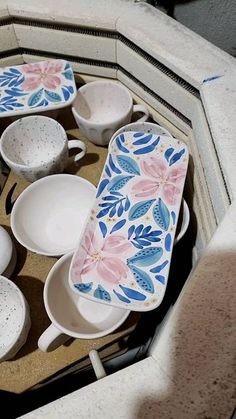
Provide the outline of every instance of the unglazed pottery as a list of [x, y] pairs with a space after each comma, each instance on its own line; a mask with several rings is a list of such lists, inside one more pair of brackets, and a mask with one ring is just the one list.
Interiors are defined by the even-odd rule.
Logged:
[[[50, 174], [61, 173], [69, 163], [73, 161], [77, 162], [85, 155], [86, 147], [82, 141], [78, 140], [74, 140], [68, 141], [67, 135], [62, 125], [53, 119], [42, 115], [37, 115], [33, 116], [28, 116], [17, 120], [8, 126], [3, 133], [0, 140], [0, 150], [2, 157], [10, 168], [18, 175], [24, 178], [28, 181], [32, 182]], [[83, 150], [74, 156], [69, 158], [69, 150], [73, 148], [77, 148]]]
[[76, 94], [76, 87], [73, 72], [69, 62], [62, 60], [48, 60], [34, 63], [20, 65], [16, 66], [4, 67], [0, 69], [0, 117], [15, 116], [54, 110], [70, 105], [74, 99]]
[[35, 253], [51, 256], [60, 256], [75, 249], [87, 219], [89, 213], [95, 199], [96, 189], [90, 182], [76, 175], [64, 174], [55, 174], [38, 180], [27, 187], [16, 200], [11, 215], [11, 225], [12, 231], [17, 240], [25, 247]]
[[13, 358], [25, 343], [27, 339], [31, 324], [28, 304], [24, 296], [19, 288], [12, 281], [1, 275], [0, 276], [0, 362], [2, 362]]
[[0, 275], [2, 275], [6, 277], [10, 277], [14, 270], [16, 263], [17, 259], [17, 255], [15, 246], [10, 236], [4, 227], [0, 226]]
[[92, 302], [82, 296], [77, 295], [71, 290], [68, 280], [68, 275], [73, 253], [69, 253], [58, 260], [49, 273], [46, 280], [43, 294], [45, 307], [48, 315], [52, 323], [44, 332], [40, 337], [38, 343], [39, 348], [44, 352], [53, 350], [62, 344], [71, 337], [83, 339], [93, 339], [100, 338], [111, 333], [119, 327], [127, 318], [131, 311], [125, 309], [106, 306], [98, 302]]
[[149, 113], [147, 107], [142, 105], [133, 105], [133, 99], [127, 88], [123, 85], [113, 81], [92, 81], [79, 88], [76, 98], [72, 106], [72, 111], [77, 124], [79, 128], [90, 141], [98, 145], [107, 145], [115, 131], [124, 125], [129, 123], [134, 112], [140, 112], [144, 114], [139, 120], [144, 121], [148, 120]]
[[143, 123], [144, 127], [142, 131], [122, 130], [115, 134], [111, 141], [107, 158], [97, 191], [96, 199], [82, 238], [72, 260], [69, 277], [71, 288], [79, 294], [94, 301], [100, 300], [106, 304], [130, 309], [136, 311], [147, 311], [156, 308], [161, 302], [165, 293], [171, 260], [172, 252], [188, 164], [188, 149], [184, 143], [172, 137], [153, 124]]

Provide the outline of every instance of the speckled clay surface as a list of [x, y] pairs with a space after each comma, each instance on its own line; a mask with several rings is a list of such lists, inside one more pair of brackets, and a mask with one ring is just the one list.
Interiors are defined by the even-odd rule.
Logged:
[[26, 341], [31, 324], [28, 304], [19, 288], [11, 281], [0, 275], [0, 362], [10, 359], [16, 354]]
[[76, 147], [83, 150], [74, 157], [76, 161], [83, 157], [86, 149], [84, 143], [79, 140], [75, 140], [68, 143], [67, 136], [65, 131], [61, 124], [49, 117], [36, 115], [38, 116], [30, 116], [22, 118], [14, 122], [6, 128], [1, 137], [0, 148], [2, 156], [5, 161], [12, 170], [20, 176], [31, 182], [48, 175], [55, 173], [59, 173], [63, 171], [69, 160], [68, 149]]

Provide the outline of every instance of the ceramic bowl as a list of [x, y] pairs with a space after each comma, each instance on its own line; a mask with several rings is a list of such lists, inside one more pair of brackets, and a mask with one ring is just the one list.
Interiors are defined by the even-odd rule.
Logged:
[[20, 243], [29, 250], [38, 254], [50, 256], [60, 256], [71, 251], [75, 250], [91, 207], [94, 203], [96, 188], [90, 182], [76, 175], [64, 174], [56, 174], [39, 179], [27, 187], [16, 200], [11, 216], [11, 226], [13, 234]]
[[0, 276], [0, 362], [8, 360], [14, 357], [16, 354], [26, 342], [31, 325], [31, 323], [28, 304], [24, 296], [19, 288], [12, 281], [1, 275]]
[[12, 274], [14, 270], [16, 263], [17, 259], [17, 255], [16, 251], [15, 246], [10, 236], [4, 227], [0, 226], [0, 275], [2, 275], [6, 277], [10, 277]]

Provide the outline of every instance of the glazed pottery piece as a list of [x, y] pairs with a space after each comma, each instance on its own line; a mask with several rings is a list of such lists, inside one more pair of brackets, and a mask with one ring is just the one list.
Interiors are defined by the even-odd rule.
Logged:
[[115, 134], [111, 141], [107, 158], [97, 191], [96, 199], [91, 214], [78, 247], [73, 257], [69, 275], [70, 285], [75, 292], [93, 301], [101, 301], [105, 304], [137, 311], [147, 311], [156, 308], [161, 302], [165, 294], [183, 191], [188, 165], [188, 149], [184, 143], [174, 138], [154, 124], [143, 122], [141, 130], [122, 129]]
[[[67, 135], [62, 125], [53, 119], [42, 115], [36, 115], [34, 116], [28, 116], [17, 120], [8, 126], [3, 133], [0, 140], [0, 150], [2, 157], [9, 167], [18, 175], [31, 182], [48, 175], [62, 172], [68, 164], [74, 161], [77, 162], [85, 155], [86, 147], [82, 141], [76, 139], [68, 141]], [[83, 150], [74, 156], [69, 158], [69, 149], [77, 148]]]
[[111, 333], [124, 323], [131, 311], [125, 309], [106, 306], [98, 302], [92, 302], [82, 296], [76, 295], [71, 289], [68, 282], [68, 275], [73, 253], [70, 253], [65, 255], [57, 261], [49, 273], [46, 280], [43, 293], [45, 307], [48, 315], [52, 323], [44, 332], [40, 337], [38, 343], [39, 348], [44, 352], [53, 350], [62, 344], [71, 337], [82, 339], [94, 339], [103, 337]]
[[31, 323], [28, 304], [24, 296], [19, 288], [12, 281], [1, 275], [0, 276], [0, 362], [12, 359], [26, 342], [31, 325]]
[[96, 188], [88, 181], [76, 175], [64, 174], [55, 174], [38, 180], [27, 187], [16, 200], [11, 215], [11, 226], [13, 234], [18, 241], [20, 243], [29, 250], [36, 253], [49, 256], [60, 256], [75, 249], [87, 219], [89, 213], [95, 198]]
[[133, 113], [140, 112], [144, 114], [139, 120], [144, 121], [148, 120], [149, 112], [146, 106], [142, 105], [133, 105], [133, 100], [129, 91], [125, 86], [114, 81], [92, 81], [79, 88], [76, 98], [72, 106], [72, 110], [76, 123], [83, 134], [92, 142], [98, 145], [107, 145], [117, 129], [130, 122]]
[[16, 264], [17, 258], [17, 254], [15, 246], [10, 236], [4, 227], [0, 226], [0, 275], [7, 277], [7, 278], [11, 276], [14, 270]]
[[67, 61], [54, 59], [39, 62], [0, 68], [0, 117], [16, 116], [49, 111], [53, 111], [70, 105], [74, 99], [76, 94], [76, 88], [74, 76], [71, 66]]

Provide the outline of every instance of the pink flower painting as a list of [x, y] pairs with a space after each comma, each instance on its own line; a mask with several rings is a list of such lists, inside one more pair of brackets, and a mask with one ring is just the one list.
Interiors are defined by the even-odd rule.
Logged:
[[60, 74], [62, 70], [62, 63], [57, 61], [44, 61], [46, 62], [38, 63], [27, 64], [21, 67], [25, 75], [25, 79], [22, 85], [22, 89], [28, 91], [34, 90], [42, 85], [46, 88], [51, 90], [55, 90], [61, 83]]
[[[98, 239], [90, 230], [85, 236], [82, 248], [86, 252], [87, 256], [84, 262], [80, 275], [84, 275], [95, 271], [103, 280], [113, 284], [116, 284], [127, 277], [128, 269], [127, 265], [123, 262], [119, 256], [127, 252], [128, 249], [132, 247], [123, 235], [113, 235], [106, 237], [100, 244]], [[80, 264], [78, 260], [77, 266]]]
[[132, 187], [131, 191], [134, 196], [138, 198], [146, 198], [156, 197], [158, 195], [162, 195], [167, 204], [171, 205], [175, 205], [177, 203], [179, 194], [181, 193], [182, 187], [182, 183], [185, 176], [186, 169], [182, 163], [179, 164], [174, 167], [169, 167], [169, 166], [165, 159], [160, 158], [156, 157], [148, 157], [150, 158], [141, 161], [140, 166], [142, 171], [148, 178], [136, 182]]

